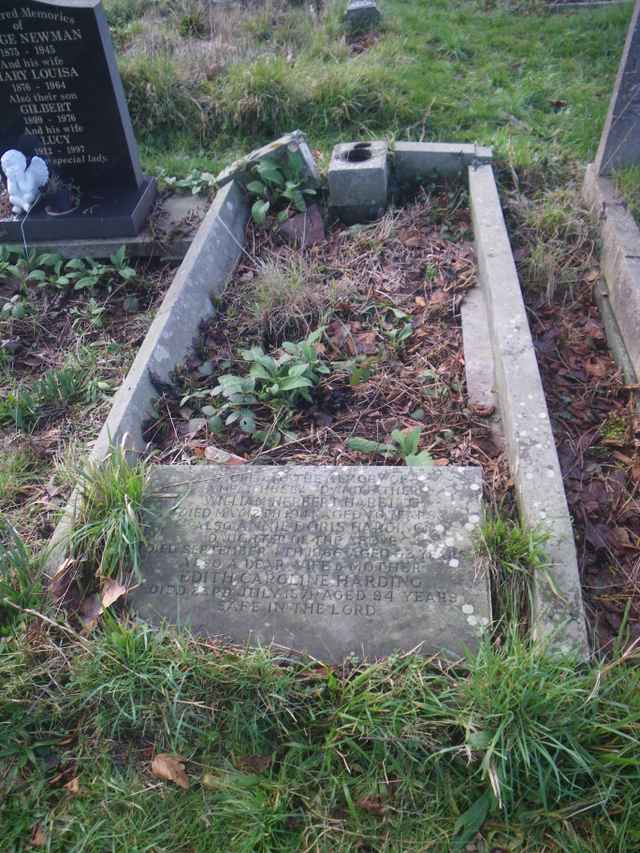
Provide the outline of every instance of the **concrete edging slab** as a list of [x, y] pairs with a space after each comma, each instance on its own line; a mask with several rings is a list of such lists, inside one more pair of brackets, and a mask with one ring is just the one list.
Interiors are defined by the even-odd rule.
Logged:
[[546, 547], [551, 563], [551, 583], [540, 577], [535, 579], [532, 630], [534, 639], [548, 642], [551, 651], [575, 650], [585, 658], [589, 651], [581, 587], [572, 525], [566, 500], [557, 452], [519, 281], [491, 165], [469, 166], [469, 188], [480, 283], [486, 302], [495, 363], [496, 384], [508, 458], [522, 520], [530, 527], [544, 529], [550, 535]]
[[625, 204], [617, 193], [612, 181], [608, 178], [597, 175], [594, 163], [587, 167], [583, 188], [583, 196], [588, 206], [599, 215], [602, 241], [601, 264], [608, 291], [608, 300], [630, 361], [637, 377], [640, 377], [640, 336], [638, 330], [640, 323], [640, 229]]
[[[149, 378], [151, 373], [161, 381], [167, 381], [178, 362], [186, 356], [196, 337], [200, 323], [213, 312], [212, 296], [221, 293], [236, 265], [244, 245], [244, 229], [249, 217], [248, 199], [237, 182], [230, 182], [217, 194], [170, 286], [124, 381], [115, 395], [111, 409], [89, 456], [90, 464], [102, 461], [114, 445], [122, 445], [128, 450], [140, 452], [146, 448], [142, 433], [143, 424], [152, 414], [154, 400], [158, 395]], [[74, 517], [77, 494], [75, 490], [51, 539], [48, 567], [50, 573], [56, 570]]]
[[152, 401], [158, 395], [149, 378], [149, 373], [166, 382], [178, 362], [185, 357], [197, 334], [199, 325], [213, 310], [211, 297], [221, 293], [238, 260], [244, 244], [244, 230], [249, 214], [248, 201], [239, 186], [233, 181], [219, 192], [184, 258], [123, 383], [115, 396], [111, 410], [94, 446], [90, 459], [96, 460], [104, 457], [112, 444], [119, 444], [126, 433], [130, 437], [126, 446], [141, 452], [145, 446], [141, 431], [142, 424], [152, 413]]
[[478, 163], [489, 163], [492, 159], [492, 148], [474, 144], [456, 143], [438, 143], [396, 142], [391, 149], [392, 165], [398, 184], [412, 183], [436, 174], [443, 177], [464, 176], [468, 166]]

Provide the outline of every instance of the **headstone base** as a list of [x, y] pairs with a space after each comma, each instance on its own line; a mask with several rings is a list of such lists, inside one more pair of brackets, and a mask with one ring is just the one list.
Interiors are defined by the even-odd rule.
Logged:
[[152, 178], [146, 178], [139, 189], [109, 190], [106, 196], [97, 194], [87, 195], [77, 209], [67, 214], [59, 215], [47, 214], [43, 200], [25, 217], [0, 220], [0, 243], [43, 241], [60, 241], [96, 239], [123, 238], [137, 235], [142, 229], [157, 195], [156, 181]]

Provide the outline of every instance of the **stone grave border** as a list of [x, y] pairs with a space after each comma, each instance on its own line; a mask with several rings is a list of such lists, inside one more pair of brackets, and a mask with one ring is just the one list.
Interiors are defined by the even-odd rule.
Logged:
[[609, 177], [597, 175], [594, 163], [587, 167], [583, 188], [583, 196], [587, 204], [599, 218], [602, 243], [600, 257], [606, 287], [600, 290], [596, 289], [596, 297], [605, 327], [611, 351], [629, 383], [636, 383], [640, 375], [640, 338], [637, 333], [640, 322], [640, 228]]
[[[548, 642], [550, 650], [576, 650], [583, 658], [589, 651], [573, 533], [547, 408], [521, 291], [491, 164], [491, 149], [465, 144], [421, 143], [397, 143], [390, 153], [391, 165], [399, 184], [419, 181], [429, 176], [468, 177], [480, 284], [463, 316], [464, 338], [477, 340], [468, 323], [485, 328], [492, 345], [474, 348], [472, 361], [483, 358], [481, 387], [474, 390], [492, 399], [494, 386], [505, 433], [506, 448], [521, 515], [526, 524], [549, 530], [547, 549], [552, 565], [553, 587], [539, 578], [534, 587], [533, 637]], [[135, 452], [145, 451], [141, 425], [150, 417], [156, 392], [149, 378], [150, 371], [162, 382], [187, 354], [197, 334], [200, 323], [214, 311], [210, 296], [221, 293], [244, 249], [244, 229], [249, 217], [249, 201], [235, 180], [219, 191], [168, 291], [127, 376], [114, 398], [112, 409], [88, 458], [93, 463], [101, 462], [114, 444]], [[53, 536], [48, 567], [55, 572], [73, 519], [76, 497], [74, 493]]]

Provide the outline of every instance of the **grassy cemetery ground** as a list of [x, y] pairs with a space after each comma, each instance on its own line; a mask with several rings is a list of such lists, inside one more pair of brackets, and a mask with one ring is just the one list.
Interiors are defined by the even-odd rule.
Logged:
[[[595, 154], [631, 6], [546, 16], [538, 2], [524, 2], [507, 14], [502, 3], [386, 0], [382, 32], [350, 43], [343, 35], [340, 5], [249, 4], [219, 8], [206, 2], [106, 1], [146, 169], [186, 192], [210, 190], [207, 174], [285, 131], [301, 127], [325, 167], [334, 143], [359, 138], [470, 141], [492, 146], [574, 521], [588, 611], [602, 644], [602, 655], [588, 665], [527, 644], [515, 624], [530, 572], [544, 569], [544, 537], [510, 522], [511, 490], [482, 414], [465, 408], [458, 307], [475, 274], [465, 197], [439, 188], [366, 228], [330, 228], [327, 241], [301, 252], [284, 247], [250, 223], [249, 251], [194, 353], [163, 393], [162, 417], [149, 427], [157, 462], [206, 461], [202, 418], [220, 448], [259, 462], [401, 462], [387, 447], [396, 428], [418, 429], [420, 452], [440, 463], [484, 464], [503, 514], [484, 526], [483, 559], [513, 597], [508, 617], [475, 657], [454, 668], [409, 653], [367, 667], [352, 659], [338, 667], [206, 643], [172, 632], [156, 634], [114, 616], [123, 572], [135, 560], [141, 539], [136, 517], [147, 469], [126, 470], [116, 458], [102, 476], [82, 472], [82, 460], [171, 280], [174, 267], [157, 261], [135, 265], [119, 254], [101, 265], [49, 257], [0, 257], [0, 834], [2, 850], [449, 851], [628, 851], [640, 847], [640, 681], [634, 644], [640, 635], [637, 419], [634, 396], [609, 355], [591, 290], [599, 277], [595, 225], [579, 200], [582, 168]], [[244, 344], [275, 354], [284, 342], [299, 343], [324, 323], [317, 402], [276, 425], [264, 399], [251, 408], [255, 430], [219, 429], [207, 409], [211, 374], [245, 372], [250, 362], [237, 354]], [[41, 584], [43, 549], [74, 485], [81, 481], [90, 497], [77, 540], [87, 556], [78, 594], [66, 614], [52, 610]], [[638, 208], [638, 176], [632, 170], [617, 177], [630, 205]], [[428, 364], [422, 362], [419, 317], [431, 330]], [[94, 599], [98, 561], [105, 613]], [[410, 274], [420, 269], [419, 293]], [[292, 298], [275, 299], [285, 286]]]

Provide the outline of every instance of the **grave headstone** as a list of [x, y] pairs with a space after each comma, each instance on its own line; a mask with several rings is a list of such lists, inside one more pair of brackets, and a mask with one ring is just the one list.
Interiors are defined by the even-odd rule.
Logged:
[[381, 16], [375, 0], [350, 0], [345, 15], [345, 23], [347, 28], [352, 35], [357, 35], [376, 29], [379, 25], [381, 20]]
[[488, 581], [477, 570], [472, 539], [480, 521], [482, 476], [479, 468], [449, 468], [294, 466], [156, 466], [149, 486], [147, 543], [142, 560], [143, 583], [129, 598], [138, 615], [153, 624], [170, 623], [189, 627], [197, 634], [221, 637], [239, 644], [275, 644], [337, 662], [352, 654], [372, 658], [419, 646], [423, 653], [438, 652], [453, 658], [475, 648], [491, 617]]
[[640, 164], [640, 0], [636, 0], [610, 104], [595, 163], [597, 174], [608, 175], [617, 169]]
[[155, 183], [142, 175], [135, 139], [105, 15], [99, 0], [0, 0], [0, 156], [12, 148], [23, 153], [28, 161], [36, 155], [46, 161], [52, 178], [39, 201], [23, 222], [21, 217], [0, 219], [0, 242], [10, 242], [24, 238], [35, 241], [122, 237], [138, 234], [155, 198]]

